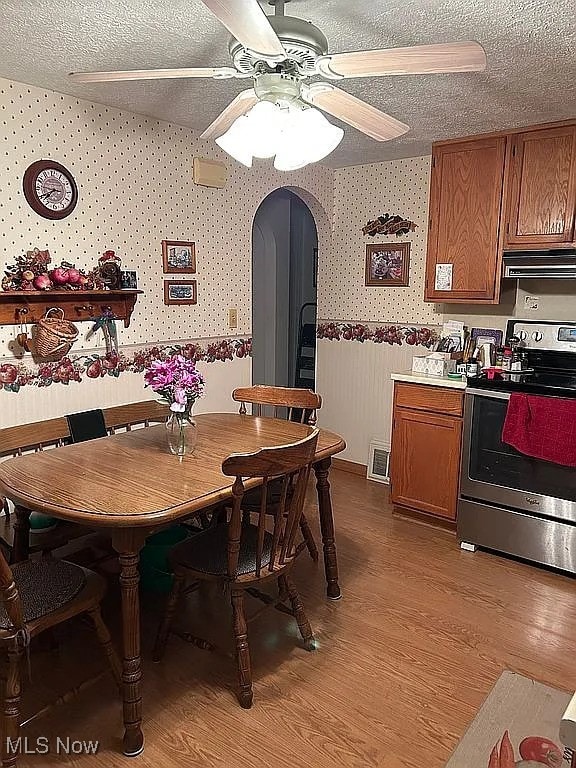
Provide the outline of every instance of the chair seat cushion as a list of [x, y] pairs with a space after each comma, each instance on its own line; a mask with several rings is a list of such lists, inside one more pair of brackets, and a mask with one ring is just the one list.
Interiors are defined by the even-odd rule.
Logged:
[[[228, 539], [228, 527], [226, 523], [209, 529], [175, 546], [171, 551], [169, 559], [172, 567], [179, 567], [215, 576], [226, 576], [228, 572], [227, 547]], [[255, 571], [256, 563], [258, 528], [252, 524], [246, 524], [242, 526], [237, 574], [244, 575]], [[262, 555], [262, 569], [269, 564], [271, 554], [273, 537], [269, 532], [265, 532], [264, 537]]]
[[[85, 585], [86, 579], [83, 569], [71, 563], [53, 558], [44, 558], [18, 563], [12, 566], [13, 576], [18, 589], [23, 609], [24, 619], [27, 623], [53, 612], [61, 608], [73, 599], [82, 589]], [[11, 627], [11, 623], [3, 605], [0, 605], [0, 628], [6, 629]]]

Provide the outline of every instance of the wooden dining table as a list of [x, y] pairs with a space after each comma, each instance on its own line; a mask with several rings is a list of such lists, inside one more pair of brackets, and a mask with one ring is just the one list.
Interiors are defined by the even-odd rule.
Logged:
[[[229, 454], [252, 452], [264, 446], [284, 445], [302, 439], [313, 430], [309, 426], [284, 420], [229, 413], [197, 415], [198, 441], [194, 453], [181, 459], [168, 452], [164, 425], [157, 425], [10, 459], [0, 464], [0, 493], [12, 501], [16, 508], [15, 544], [16, 560], [27, 557], [30, 512], [34, 511], [108, 532], [119, 559], [122, 607], [123, 661], [122, 686], [124, 729], [123, 752], [133, 757], [143, 750], [141, 678], [139, 580], [139, 554], [147, 537], [156, 530], [229, 500], [232, 495], [233, 478], [222, 475], [221, 464]], [[329, 480], [331, 457], [345, 448], [343, 438], [321, 428], [314, 463], [328, 597], [335, 600], [340, 597], [335, 539]], [[248, 489], [258, 484], [259, 480], [248, 480], [245, 485]]]

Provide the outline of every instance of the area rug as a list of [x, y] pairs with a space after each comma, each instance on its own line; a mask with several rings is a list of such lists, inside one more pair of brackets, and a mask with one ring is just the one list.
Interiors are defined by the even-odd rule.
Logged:
[[572, 752], [564, 748], [558, 736], [561, 718], [571, 698], [569, 694], [506, 670], [500, 677], [447, 764], [445, 768], [545, 768], [570, 768]]

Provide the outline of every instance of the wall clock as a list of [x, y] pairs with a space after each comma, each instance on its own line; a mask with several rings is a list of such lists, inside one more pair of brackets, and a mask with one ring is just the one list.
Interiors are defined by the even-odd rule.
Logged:
[[23, 180], [23, 189], [26, 200], [35, 212], [47, 219], [57, 220], [67, 217], [75, 208], [78, 198], [77, 186], [71, 173], [61, 164], [52, 160], [40, 160], [31, 164], [25, 172]]

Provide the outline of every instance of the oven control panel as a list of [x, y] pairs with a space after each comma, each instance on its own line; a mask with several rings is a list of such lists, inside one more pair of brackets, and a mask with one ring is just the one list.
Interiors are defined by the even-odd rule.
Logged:
[[512, 320], [508, 322], [506, 337], [510, 339], [513, 335], [520, 339], [524, 348], [539, 350], [547, 350], [576, 353], [576, 323], [565, 322], [561, 323], [542, 321]]

